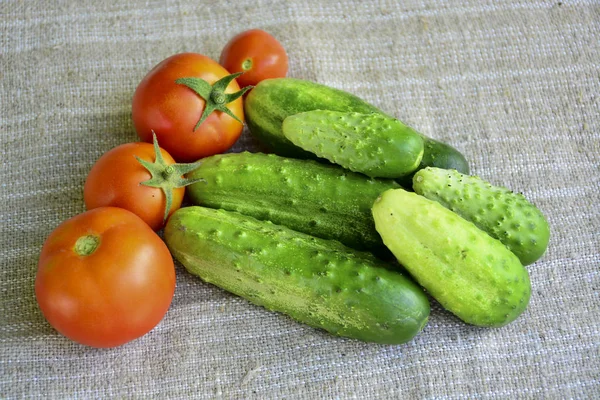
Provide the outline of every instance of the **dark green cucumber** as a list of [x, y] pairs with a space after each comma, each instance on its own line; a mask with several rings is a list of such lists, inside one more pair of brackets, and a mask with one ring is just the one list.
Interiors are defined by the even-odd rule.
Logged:
[[327, 239], [335, 239], [353, 248], [372, 251], [379, 254], [387, 251], [374, 225], [370, 210], [375, 199], [386, 190], [400, 186], [392, 180], [374, 179], [348, 171], [338, 166], [322, 164], [312, 160], [301, 160], [282, 157], [272, 154], [242, 152], [222, 154], [204, 158], [200, 167], [187, 176], [201, 181], [187, 187], [188, 195], [193, 204], [235, 211], [260, 219], [287, 226], [291, 229]]
[[529, 276], [517, 257], [505, 246], [470, 222], [438, 203], [417, 194], [400, 189], [386, 191], [375, 203], [372, 210], [376, 226], [385, 243], [415, 280], [445, 308], [467, 323], [482, 326], [502, 326], [516, 319], [527, 307], [531, 292]]
[[[298, 147], [285, 137], [282, 130], [283, 121], [289, 116], [308, 111], [323, 110], [364, 113], [377, 113], [389, 116], [381, 110], [350, 93], [324, 85], [305, 80], [290, 78], [275, 78], [261, 81], [249, 92], [244, 102], [244, 109], [246, 122], [250, 131], [268, 150], [280, 155], [298, 158], [317, 158], [314, 154]], [[421, 134], [424, 140], [424, 154], [418, 169], [428, 166], [434, 166], [442, 168], [452, 168], [464, 173], [469, 173], [468, 163], [463, 155], [456, 149], [449, 145], [427, 137]], [[408, 180], [409, 188], [411, 175]]]
[[179, 209], [169, 219], [164, 231], [165, 240], [174, 257], [191, 273], [208, 282], [270, 310], [286, 314], [298, 321], [340, 336], [371, 342], [397, 344], [409, 341], [422, 330], [427, 321], [430, 310], [428, 299], [420, 288], [411, 280], [366, 252], [359, 252], [346, 247], [335, 241], [324, 240], [234, 212], [194, 206]]
[[464, 174], [469, 174], [470, 172], [469, 164], [463, 155], [458, 150], [447, 144], [430, 138], [425, 141], [424, 155], [419, 166], [416, 171], [396, 180], [405, 188], [411, 190], [414, 174], [421, 169], [428, 167], [433, 167], [445, 169], [453, 169]]
[[355, 172], [359, 172], [371, 177], [398, 178], [414, 172], [422, 160], [424, 149], [424, 142], [421, 135], [398, 120], [378, 113], [365, 114], [352, 112], [343, 112], [323, 110], [315, 110], [289, 116], [283, 121], [282, 130], [286, 138], [301, 148]]
[[415, 192], [439, 203], [460, 215], [506, 245], [520, 260], [523, 265], [531, 264], [540, 258], [545, 252], [549, 243], [550, 230], [547, 222], [541, 211], [527, 200], [522, 194], [515, 193], [506, 188], [493, 185], [479, 177], [462, 174], [456, 171], [429, 167], [421, 170], [414, 175], [413, 184]]

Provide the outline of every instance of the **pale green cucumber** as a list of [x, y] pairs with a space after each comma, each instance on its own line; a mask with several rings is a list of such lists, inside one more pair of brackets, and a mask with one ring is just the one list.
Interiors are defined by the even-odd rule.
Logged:
[[379, 254], [385, 253], [390, 256], [375, 228], [371, 213], [372, 204], [379, 195], [386, 190], [400, 187], [394, 180], [372, 179], [334, 165], [327, 165], [311, 160], [301, 160], [282, 157], [272, 154], [242, 152], [222, 154], [204, 158], [200, 167], [187, 176], [201, 181], [187, 187], [187, 193], [192, 204], [235, 211], [260, 219], [287, 226], [291, 229], [327, 239], [335, 239], [353, 248], [372, 251]]
[[414, 193], [399, 188], [385, 192], [373, 205], [373, 214], [376, 226], [385, 243], [398, 260], [421, 286], [445, 308], [467, 323], [480, 326], [502, 326], [516, 319], [527, 307], [531, 292], [529, 276], [517, 257], [499, 241], [493, 238], [473, 224], [436, 202]]
[[317, 110], [296, 114], [288, 117], [283, 121], [282, 130], [286, 138], [299, 147], [316, 155], [348, 169], [371, 177], [398, 178], [406, 175], [416, 170], [422, 160], [424, 149], [424, 141], [421, 135], [398, 120], [378, 113], [365, 114], [352, 112], [342, 112], [322, 110]]
[[550, 233], [549, 226], [542, 212], [522, 195], [515, 193], [504, 187], [493, 185], [479, 177], [462, 174], [454, 170], [448, 170], [436, 168], [424, 168], [414, 175], [413, 186], [415, 192], [439, 203], [470, 221], [493, 237], [505, 244], [520, 260], [523, 265], [531, 264], [540, 258], [545, 252], [548, 245]]
[[427, 321], [430, 309], [427, 297], [411, 279], [394, 270], [368, 253], [355, 251], [335, 241], [321, 239], [234, 212], [192, 206], [179, 209], [168, 220], [164, 233], [165, 240], [174, 257], [191, 273], [210, 283], [268, 309], [286, 314], [298, 321], [340, 336], [371, 342], [394, 344], [407, 342], [420, 332]]

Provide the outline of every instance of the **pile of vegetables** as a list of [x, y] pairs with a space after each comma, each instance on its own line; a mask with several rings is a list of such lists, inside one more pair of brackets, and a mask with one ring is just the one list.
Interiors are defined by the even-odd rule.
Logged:
[[[429, 138], [352, 94], [313, 82], [287, 77], [288, 59], [283, 45], [265, 31], [254, 29], [233, 37], [223, 49], [219, 62], [195, 53], [176, 54], [157, 64], [141, 81], [132, 98], [132, 117], [140, 142], [123, 144], [102, 155], [91, 168], [83, 189], [87, 211], [62, 223], [49, 235], [41, 251], [35, 285], [36, 298], [44, 316], [57, 331], [76, 342], [95, 347], [116, 347], [142, 336], [154, 328], [167, 313], [176, 287], [173, 257], [191, 273], [245, 299], [336, 335], [371, 342], [395, 344], [410, 341], [428, 324], [431, 297], [468, 325], [500, 327], [518, 318], [527, 307], [532, 287], [525, 266], [538, 260], [548, 247], [549, 227], [542, 213], [522, 196], [470, 174], [467, 158], [448, 144]], [[265, 152], [226, 153], [239, 138], [245, 124], [265, 148]]]

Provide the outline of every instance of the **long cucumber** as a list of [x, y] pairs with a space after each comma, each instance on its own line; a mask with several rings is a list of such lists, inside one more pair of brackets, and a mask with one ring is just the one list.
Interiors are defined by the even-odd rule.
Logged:
[[311, 160], [292, 159], [271, 154], [242, 152], [216, 155], [202, 160], [202, 165], [188, 176], [201, 181], [186, 188], [189, 198], [196, 205], [235, 211], [260, 219], [287, 226], [291, 229], [326, 239], [335, 239], [352, 248], [390, 255], [375, 228], [371, 212], [372, 204], [379, 195], [386, 190], [400, 187], [394, 180], [372, 179], [333, 165], [327, 165]]
[[301, 322], [340, 336], [371, 342], [394, 344], [407, 342], [420, 332], [428, 320], [430, 308], [426, 295], [413, 281], [374, 257], [370, 253], [353, 250], [335, 241], [316, 238], [267, 221], [262, 221], [234, 212], [193, 206], [179, 209], [169, 219], [164, 232], [165, 241], [174, 256], [188, 271], [204, 280], [270, 310], [281, 312]]
[[[285, 137], [282, 129], [283, 121], [288, 117], [305, 112], [319, 110], [337, 111], [346, 113], [379, 114], [389, 117], [386, 113], [355, 95], [338, 89], [306, 80], [291, 78], [276, 78], [261, 81], [249, 93], [244, 102], [244, 111], [247, 124], [251, 133], [269, 150], [279, 155], [297, 158], [317, 158], [315, 154], [299, 147]], [[419, 169], [429, 166], [455, 169], [463, 173], [469, 173], [469, 165], [465, 157], [458, 150], [446, 143], [433, 139], [421, 134], [424, 141], [424, 150]], [[400, 183], [410, 188], [412, 174], [406, 179], [401, 178]]]

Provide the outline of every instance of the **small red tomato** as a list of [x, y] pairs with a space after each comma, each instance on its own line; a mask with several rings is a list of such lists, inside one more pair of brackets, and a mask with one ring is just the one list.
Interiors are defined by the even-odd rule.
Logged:
[[102, 207], [78, 215], [62, 223], [48, 236], [41, 250], [35, 282], [35, 295], [43, 315], [57, 331], [73, 341], [93, 347], [114, 347], [124, 344], [145, 334], [155, 327], [164, 317], [172, 301], [176, 283], [176, 278], [173, 260], [165, 243], [146, 223], [134, 214], [124, 209], [112, 207]]
[[225, 46], [220, 56], [220, 63], [224, 68], [232, 73], [243, 72], [243, 74], [236, 79], [241, 86], [255, 85], [259, 82], [265, 79], [286, 77], [288, 69], [288, 58], [285, 50], [279, 41], [270, 34], [260, 29], [253, 29], [241, 33], [232, 38]]
[[244, 122], [243, 101], [241, 97], [245, 91], [240, 89], [235, 79], [237, 75], [230, 75], [228, 71], [215, 61], [203, 55], [194, 53], [182, 53], [167, 58], [154, 67], [142, 80], [136, 89], [132, 101], [132, 117], [135, 129], [141, 141], [152, 142], [152, 132], [155, 132], [160, 144], [177, 162], [192, 162], [204, 157], [224, 152], [234, 144], [241, 134]]
[[94, 164], [87, 177], [84, 187], [84, 202], [88, 210], [99, 207], [110, 206], [124, 208], [134, 213], [141, 218], [155, 231], [161, 229], [169, 215], [180, 207], [184, 196], [185, 186], [195, 181], [182, 178], [184, 174], [191, 171], [197, 167], [200, 163], [188, 164], [177, 164], [168, 152], [160, 148], [155, 137], [154, 145], [142, 142], [128, 143], [116, 147], [103, 154]]

